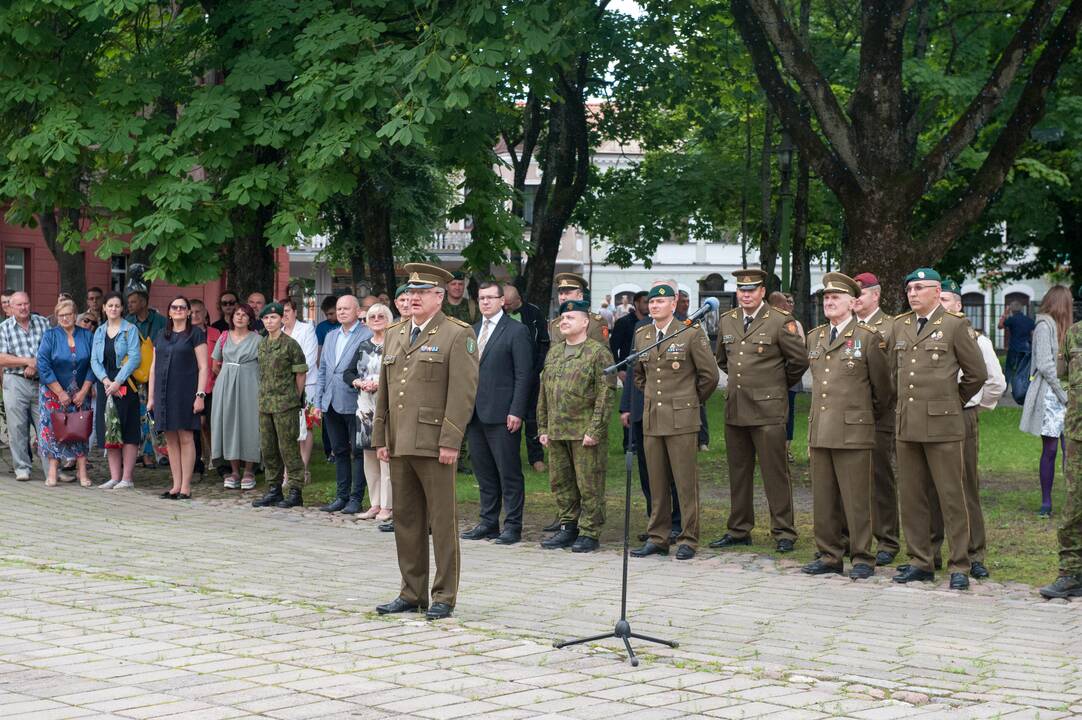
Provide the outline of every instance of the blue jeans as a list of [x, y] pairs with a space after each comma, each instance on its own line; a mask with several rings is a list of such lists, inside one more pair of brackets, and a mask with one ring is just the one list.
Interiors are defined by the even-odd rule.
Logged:
[[331, 443], [331, 454], [334, 459], [336, 471], [336, 499], [359, 501], [363, 500], [366, 484], [363, 466], [363, 454], [357, 453], [357, 458], [353, 457], [354, 438], [356, 433], [356, 417], [355, 413], [342, 414], [329, 407], [322, 417]]

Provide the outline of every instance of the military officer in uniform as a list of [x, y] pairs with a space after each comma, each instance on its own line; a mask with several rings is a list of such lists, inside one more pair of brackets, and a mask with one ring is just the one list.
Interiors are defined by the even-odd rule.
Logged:
[[[261, 450], [268, 489], [264, 497], [252, 502], [255, 507], [276, 505], [285, 509], [303, 505], [301, 486], [303, 482], [304, 470], [296, 438], [299, 433], [299, 410], [303, 407], [305, 382], [308, 368], [304, 353], [297, 341], [282, 332], [283, 306], [276, 301], [264, 306], [259, 316], [268, 335], [259, 345], [257, 353], [260, 377], [258, 405]], [[283, 496], [282, 471], [284, 467], [289, 479]]]
[[562, 340], [552, 342], [541, 376], [541, 387], [537, 411], [539, 440], [549, 451], [550, 483], [557, 502], [560, 526], [556, 534], [541, 543], [544, 548], [553, 549], [571, 546], [573, 552], [591, 552], [597, 549], [605, 515], [605, 475], [607, 456], [607, 431], [614, 398], [614, 377], [602, 371], [614, 362], [608, 347], [588, 336], [590, 321], [589, 305], [583, 300], [569, 300], [561, 304], [560, 328]]
[[445, 316], [452, 317], [472, 325], [480, 320], [480, 312], [476, 301], [467, 295], [468, 279], [465, 273], [461, 271], [454, 271], [451, 280], [447, 285], [445, 297], [441, 306], [441, 310]]
[[696, 456], [700, 423], [700, 408], [717, 388], [720, 374], [706, 334], [698, 323], [684, 332], [674, 336], [684, 325], [674, 317], [677, 304], [676, 289], [670, 284], [659, 284], [649, 290], [648, 310], [653, 323], [637, 328], [634, 337], [634, 350], [639, 353], [662, 339], [662, 344], [642, 355], [634, 366], [633, 381], [643, 396], [643, 433], [651, 497], [648, 539], [643, 546], [630, 553], [636, 557], [668, 553], [672, 516], [671, 483], [675, 482], [681, 503], [682, 529], [677, 539], [677, 560], [691, 559], [695, 555], [699, 540], [698, 465]]
[[[585, 278], [574, 273], [565, 272], [556, 275], [555, 280], [557, 287], [558, 303], [560, 307], [569, 300], [585, 301], [587, 286]], [[587, 310], [590, 321], [588, 337], [608, 347], [609, 330], [606, 321], [598, 314], [589, 312], [589, 303], [587, 302]], [[548, 328], [551, 346], [563, 339], [560, 328], [561, 316], [559, 314], [550, 321]]]
[[[964, 405], [965, 438], [963, 444], [964, 470], [963, 474], [970, 531], [969, 542], [970, 575], [978, 580], [990, 577], [984, 562], [986, 555], [986, 534], [980, 495], [978, 464], [979, 436], [979, 411], [987, 409], [994, 409], [1006, 388], [1006, 379], [991, 341], [986, 336], [974, 329], [966, 318], [969, 334], [974, 338], [981, 352], [987, 376], [982, 388]], [[942, 513], [933, 495], [930, 499], [932, 522], [933, 564], [937, 567], [944, 535]], [[946, 278], [941, 285], [941, 303], [947, 311], [962, 315], [961, 289], [955, 281]]]
[[[876, 564], [884, 566], [892, 564], [900, 548], [900, 528], [897, 486], [894, 467], [895, 459], [894, 413], [887, 412], [877, 418], [873, 464], [875, 478], [872, 499], [872, 532], [877, 544]], [[854, 311], [858, 320], [876, 330], [887, 342], [888, 353], [893, 344], [893, 318], [880, 308], [881, 286], [876, 276], [868, 271], [857, 275], [853, 278], [861, 288], [859, 296], [854, 300]]]
[[1062, 521], [1058, 531], [1059, 557], [1059, 575], [1054, 582], [1041, 588], [1039, 592], [1045, 598], [1082, 597], [1082, 485], [1082, 389], [1082, 321], [1071, 326], [1065, 334], [1062, 350], [1066, 366], [1067, 400], [1064, 425], [1064, 435], [1066, 439], [1065, 468], [1066, 488], [1066, 502], [1062, 515]]
[[[371, 440], [380, 460], [390, 462], [395, 511], [394, 533], [402, 582], [399, 598], [377, 607], [379, 614], [410, 612], [427, 607], [427, 619], [448, 618], [456, 604], [460, 563], [455, 490], [455, 466], [466, 427], [472, 415], [478, 380], [478, 361], [475, 332], [469, 325], [440, 312], [445, 285], [452, 275], [442, 268], [420, 263], [407, 264], [411, 317], [387, 328]], [[429, 533], [430, 529], [436, 566], [429, 605]]]
[[771, 307], [764, 302], [766, 273], [757, 268], [735, 270], [738, 308], [721, 315], [716, 354], [718, 365], [728, 375], [725, 431], [731, 492], [731, 508], [726, 535], [710, 544], [714, 549], [751, 544], [750, 533], [755, 523], [753, 499], [753, 473], [757, 456], [771, 517], [771, 532], [778, 552], [792, 552], [797, 537], [793, 517], [792, 491], [785, 451], [788, 388], [800, 381], [808, 365], [805, 343], [795, 321], [788, 312]]
[[934, 493], [938, 498], [950, 547], [950, 588], [967, 590], [970, 567], [968, 550], [970, 529], [963, 481], [964, 471], [963, 443], [965, 432], [962, 406], [979, 391], [987, 377], [982, 355], [963, 315], [946, 311], [940, 303], [941, 275], [931, 268], [919, 268], [906, 277], [906, 292], [911, 311], [895, 317], [894, 338], [891, 359], [897, 387], [896, 438], [902, 523], [911, 564], [892, 578], [895, 582], [928, 581], [935, 579], [932, 555], [930, 497]]
[[808, 356], [812, 375], [811, 410], [809, 420], [809, 450], [813, 500], [814, 532], [820, 558], [803, 567], [803, 572], [814, 575], [842, 573], [848, 533], [848, 548], [853, 564], [849, 574], [852, 579], [866, 579], [874, 574], [875, 559], [872, 554], [872, 530], [873, 450], [875, 443], [876, 418], [893, 411], [893, 390], [886, 340], [873, 327], [860, 323], [852, 313], [853, 302], [861, 290], [856, 282], [844, 274], [831, 272], [823, 276], [823, 312], [828, 322], [812, 330], [807, 337]]

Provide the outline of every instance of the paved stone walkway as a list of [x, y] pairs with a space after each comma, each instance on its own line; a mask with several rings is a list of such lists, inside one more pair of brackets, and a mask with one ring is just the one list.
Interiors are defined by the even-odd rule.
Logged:
[[0, 476], [0, 718], [331, 718], [761, 718], [1043, 718], [1082, 717], [1082, 603], [1044, 603], [1034, 593], [988, 584], [965, 596], [937, 587], [894, 587], [884, 574], [869, 582], [809, 578], [768, 558], [708, 551], [689, 563], [653, 558], [632, 562], [630, 616], [634, 630], [680, 641], [676, 650], [638, 643], [643, 666], [630, 668], [613, 642], [554, 651], [551, 640], [609, 631], [618, 611], [620, 561], [613, 551], [581, 556], [524, 544], [505, 548], [482, 542], [464, 543], [460, 602], [453, 620], [429, 624], [416, 617], [378, 618], [372, 607], [395, 596], [398, 585], [393, 540], [369, 523], [337, 524], [310, 513], [245, 508], [228, 502], [164, 501], [149, 494], [21, 483]]

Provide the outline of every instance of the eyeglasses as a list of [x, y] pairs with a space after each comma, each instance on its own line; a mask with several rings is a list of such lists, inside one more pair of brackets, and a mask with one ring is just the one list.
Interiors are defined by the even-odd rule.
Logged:
[[226, 300], [222, 299], [224, 300], [220, 300], [220, 305], [225, 306], [229, 305], [230, 306], [236, 305], [238, 301], [234, 300]]
[[173, 310], [185, 311], [189, 310], [189, 306], [185, 305], [170, 305], [168, 309]]
[[927, 289], [937, 287], [933, 284], [929, 284], [911, 283], [906, 289], [906, 293], [911, 293], [920, 292]]

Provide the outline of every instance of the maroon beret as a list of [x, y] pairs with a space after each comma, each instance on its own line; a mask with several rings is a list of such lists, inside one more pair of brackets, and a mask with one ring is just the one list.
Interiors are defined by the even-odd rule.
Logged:
[[880, 284], [876, 276], [868, 271], [854, 276], [853, 280], [862, 288], [879, 286]]

